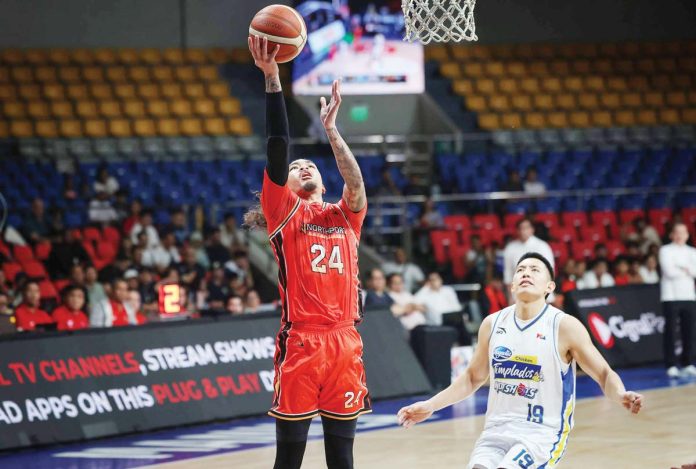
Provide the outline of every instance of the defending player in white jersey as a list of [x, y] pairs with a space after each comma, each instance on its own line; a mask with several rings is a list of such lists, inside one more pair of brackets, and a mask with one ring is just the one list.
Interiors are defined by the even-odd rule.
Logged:
[[620, 378], [611, 368], [592, 343], [587, 330], [577, 319], [547, 304], [544, 299], [555, 289], [553, 269], [548, 260], [538, 253], [530, 252], [521, 257], [515, 270], [511, 287], [517, 303], [487, 317], [480, 327], [477, 346], [468, 369], [447, 388], [430, 399], [403, 408], [397, 413], [400, 424], [407, 428], [425, 420], [434, 412], [469, 397], [490, 378], [490, 387], [485, 427], [471, 455], [468, 469], [550, 468], [557, 465], [565, 451], [570, 430], [573, 426], [576, 363], [599, 384], [606, 396], [635, 414], [642, 408], [643, 395], [626, 390]]

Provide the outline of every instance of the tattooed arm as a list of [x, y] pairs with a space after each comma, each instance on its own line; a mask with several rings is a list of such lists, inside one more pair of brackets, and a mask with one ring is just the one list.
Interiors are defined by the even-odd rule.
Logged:
[[331, 100], [327, 105], [326, 100], [323, 96], [320, 101], [321, 105], [321, 111], [320, 115], [336, 160], [339, 171], [344, 180], [343, 198], [352, 212], [359, 212], [366, 206], [366, 193], [363, 178], [358, 164], [354, 156], [348, 146], [338, 131], [335, 123], [337, 112], [341, 102], [340, 89], [340, 83], [338, 80], [333, 83]]

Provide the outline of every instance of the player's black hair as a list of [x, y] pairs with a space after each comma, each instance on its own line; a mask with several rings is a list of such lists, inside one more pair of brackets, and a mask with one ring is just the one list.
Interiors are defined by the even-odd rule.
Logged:
[[554, 270], [550, 262], [544, 256], [537, 252], [527, 252], [518, 260], [517, 265], [518, 265], [523, 261], [527, 259], [536, 259], [541, 261], [545, 265], [548, 270], [550, 277], [552, 281], [555, 279], [555, 275]]

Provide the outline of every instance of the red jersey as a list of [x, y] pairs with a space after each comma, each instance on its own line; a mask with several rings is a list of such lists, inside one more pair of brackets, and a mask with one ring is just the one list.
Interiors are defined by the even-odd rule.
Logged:
[[113, 320], [112, 325], [113, 327], [120, 326], [126, 326], [130, 324], [127, 312], [123, 304], [114, 301], [110, 301], [113, 313]]
[[356, 213], [351, 211], [343, 199], [336, 203], [311, 203], [302, 199], [286, 186], [280, 186], [271, 181], [265, 171], [261, 199], [261, 206], [267, 221], [269, 237], [279, 266], [279, 287], [283, 311], [282, 321], [325, 325], [350, 320], [359, 321], [362, 316], [362, 307], [358, 266], [358, 248], [362, 224], [366, 214], [367, 207]]
[[23, 304], [16, 308], [15, 314], [16, 320], [16, 326], [19, 331], [34, 331], [37, 324], [45, 324], [54, 322], [50, 315], [46, 312], [37, 308], [31, 308], [25, 304]]
[[80, 311], [73, 312], [65, 306], [60, 306], [54, 310], [52, 314], [53, 318], [57, 324], [57, 330], [74, 330], [89, 328], [89, 322], [87, 317], [84, 312]]

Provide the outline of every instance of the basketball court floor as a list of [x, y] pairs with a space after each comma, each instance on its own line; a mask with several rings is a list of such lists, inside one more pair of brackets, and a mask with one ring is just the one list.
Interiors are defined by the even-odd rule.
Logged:
[[[628, 389], [645, 392], [645, 404], [641, 414], [634, 416], [605, 399], [597, 385], [584, 375], [578, 378], [578, 401], [575, 413], [575, 427], [571, 433], [567, 452], [559, 467], [570, 469], [625, 468], [658, 469], [696, 465], [696, 380], [668, 380], [662, 368], [642, 368], [619, 371]], [[263, 417], [178, 429], [37, 450], [0, 454], [0, 468], [104, 469], [150, 468], [154, 469], [225, 468], [271, 468], [274, 456], [274, 425], [272, 419]], [[483, 424], [487, 391], [484, 387], [474, 398], [436, 414], [431, 421], [406, 431], [396, 425], [395, 411], [414, 398], [377, 402], [374, 413], [361, 417], [355, 451], [356, 469], [373, 469], [389, 467], [438, 469], [443, 468], [463, 468]], [[324, 468], [320, 423], [314, 421], [303, 468]]]

